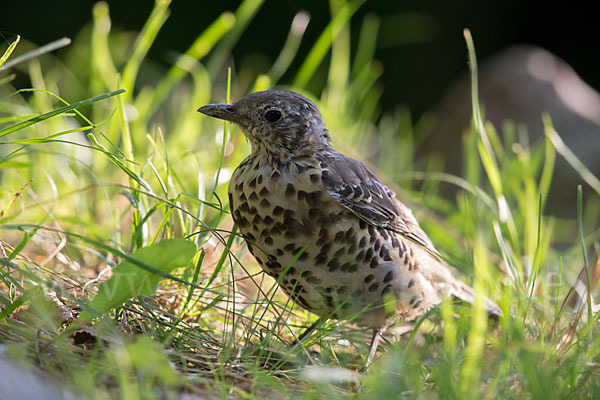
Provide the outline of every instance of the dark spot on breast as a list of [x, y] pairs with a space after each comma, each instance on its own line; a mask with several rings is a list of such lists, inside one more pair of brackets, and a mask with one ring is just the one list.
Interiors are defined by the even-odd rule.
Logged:
[[271, 174], [271, 178], [276, 179], [278, 179], [280, 177], [280, 173], [276, 170], [274, 170]]
[[385, 276], [383, 280], [383, 283], [389, 283], [392, 279], [393, 281], [394, 275], [394, 271], [392, 270], [390, 270]]
[[278, 248], [276, 250], [276, 254], [279, 256], [283, 255], [284, 253], [282, 249]]
[[412, 306], [414, 310], [415, 309], [419, 307], [419, 306], [422, 302], [421, 300], [417, 300]]
[[392, 259], [390, 256], [390, 254], [387, 248], [383, 247], [382, 246], [380, 253], [380, 257], [382, 257], [383, 261], [392, 261]]
[[374, 251], [377, 252], [381, 249], [382, 245], [381, 241], [377, 240], [376, 241], [373, 247]]
[[285, 191], [285, 195], [286, 197], [290, 197], [294, 195], [296, 192], [296, 190], [293, 184], [292, 183], [288, 183]]
[[410, 279], [407, 285], [407, 288], [410, 288], [415, 285], [413, 284], [415, 283], [414, 279]]
[[237, 208], [242, 212], [249, 212], [250, 209], [247, 203], [248, 202], [244, 202]]
[[303, 226], [300, 222], [292, 218], [285, 218], [283, 222], [283, 224], [285, 228], [285, 237], [288, 238], [294, 238], [298, 236], [302, 231]]
[[350, 262], [345, 262], [340, 268], [341, 271], [348, 272], [356, 272], [358, 269], [358, 265]]
[[335, 259], [333, 259], [328, 262], [327, 267], [329, 272], [333, 272], [339, 269], [340, 265], [338, 261]]
[[344, 247], [342, 247], [336, 251], [333, 255], [334, 258], [338, 258], [344, 255], [346, 251]]
[[270, 207], [270, 202], [265, 198], [263, 198], [259, 204], [260, 207], [264, 209], [266, 209]]
[[261, 197], [265, 197], [269, 195], [269, 190], [265, 187], [264, 187], [260, 190], [259, 194]]
[[282, 268], [281, 264], [279, 262], [275, 261], [270, 261], [266, 263], [266, 266], [277, 272], [280, 272]]
[[311, 206], [313, 206], [317, 205], [318, 202], [320, 197], [321, 192], [319, 191], [315, 191], [313, 192], [307, 193], [306, 198], [307, 203]]
[[365, 277], [364, 281], [365, 283], [369, 283], [373, 281], [375, 277], [373, 274], [370, 274], [366, 277]]
[[273, 239], [271, 237], [267, 237], [263, 239], [265, 244], [270, 245], [274, 244], [273, 243]]
[[381, 235], [384, 240], [388, 240], [389, 236], [387, 229], [383, 228], [378, 228], [377, 230], [380, 235]]
[[308, 302], [300, 295], [299, 295], [295, 297], [295, 301], [299, 303], [302, 306], [307, 309], [309, 309], [310, 308]]
[[304, 251], [298, 258], [299, 261], [306, 261], [309, 257], [309, 253], [306, 251]]
[[374, 269], [375, 268], [379, 265], [379, 260], [377, 258], [373, 258], [370, 263], [370, 265], [369, 263], [370, 268]]
[[357, 248], [355, 241], [348, 247], [347, 253], [350, 254], [352, 254], [356, 252]]
[[263, 178], [262, 174], [260, 175], [258, 175], [257, 179], [257, 183], [260, 184], [262, 184], [263, 180]]
[[248, 232], [244, 234], [245, 237], [247, 241], [253, 242], [255, 241], [255, 237], [252, 233]]
[[334, 241], [334, 242], [339, 243], [345, 243], [345, 232], [343, 231], [339, 231], [335, 234]]
[[301, 165], [296, 163], [295, 166], [297, 170], [297, 173], [300, 174], [304, 173], [305, 172], [307, 168]]
[[284, 225], [280, 222], [276, 222], [271, 229], [271, 234], [274, 235], [280, 235], [284, 230]]
[[258, 199], [258, 194], [257, 196], [256, 192], [252, 192], [250, 195], [249, 200], [252, 201], [257, 201]]
[[319, 252], [321, 253], [318, 253], [314, 261], [316, 266], [317, 265], [324, 265], [327, 261], [328, 260], [327, 253]]
[[251, 208], [250, 206], [249, 213], [253, 215], [257, 213], [257, 208], [254, 206], [252, 206]]
[[255, 215], [252, 221], [252, 222], [254, 225], [258, 225], [262, 223], [262, 217], [258, 214], [256, 215]]
[[321, 246], [329, 242], [329, 239], [325, 236], [321, 236], [323, 237], [319, 237], [316, 243], [317, 246]]
[[256, 183], [257, 177], [254, 177], [253, 179], [249, 181], [249, 187], [254, 188], [256, 187]]
[[236, 191], [240, 192], [243, 191], [243, 181], [239, 182], [235, 187]]
[[332, 246], [333, 245], [329, 242], [325, 244], [320, 248], [320, 252], [323, 253], [328, 253]]
[[318, 183], [320, 178], [320, 175], [318, 174], [310, 174], [310, 181], [313, 183]]
[[359, 262], [363, 262], [365, 254], [365, 250], [362, 250], [356, 255], [355, 260], [355, 261]]
[[293, 218], [295, 214], [294, 210], [290, 209], [285, 209], [284, 213], [283, 215], [285, 219]]
[[242, 216], [239, 218], [237, 218], [236, 223], [239, 226], [237, 227], [243, 228], [247, 227], [250, 223], [247, 218], [246, 218]]
[[337, 288], [337, 293], [341, 295], [343, 295], [343, 294], [348, 292], [348, 288], [345, 286], [341, 286]]
[[307, 195], [307, 192], [303, 190], [300, 190], [297, 192], [297, 196], [298, 200], [305, 200]]
[[281, 206], [276, 206], [273, 210], [273, 215], [278, 216], [283, 214], [284, 210]]
[[375, 235], [375, 230], [373, 226], [372, 225], [368, 225], [368, 232], [371, 237], [374, 237]]
[[269, 225], [273, 223], [273, 219], [268, 215], [263, 219], [263, 224]]
[[373, 282], [373, 284], [369, 286], [368, 291], [372, 293], [373, 292], [374, 292], [378, 289], [379, 285], [379, 284], [375, 282], [374, 284]]
[[320, 216], [322, 215], [321, 210], [320, 208], [310, 208], [308, 214], [311, 219], [316, 219]]
[[399, 242], [396, 237], [392, 236], [391, 241], [392, 246], [395, 248], [399, 247]]
[[367, 228], [367, 222], [362, 219], [359, 220], [359, 225], [360, 229], [362, 229], [363, 230]]
[[365, 247], [368, 243], [368, 240], [366, 236], [362, 236], [358, 244], [360, 248], [361, 248]]
[[312, 285], [316, 285], [320, 284], [322, 280], [319, 278], [315, 276], [310, 276], [312, 277], [307, 278], [307, 282]]
[[293, 243], [287, 243], [283, 248], [283, 250], [289, 253], [295, 254], [296, 252], [296, 245]]
[[364, 260], [365, 262], [369, 262], [372, 258], [374, 253], [372, 248], [368, 248], [365, 254]]
[[352, 241], [354, 239], [355, 233], [353, 228], [349, 228], [345, 233], [345, 240], [348, 242]]

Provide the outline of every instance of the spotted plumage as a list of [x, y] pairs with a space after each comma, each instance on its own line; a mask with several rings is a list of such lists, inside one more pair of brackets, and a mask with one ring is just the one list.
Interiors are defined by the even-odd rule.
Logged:
[[[235, 103], [208, 105], [199, 109], [203, 114], [237, 123], [251, 143], [252, 153], [236, 168], [229, 186], [229, 199], [233, 218], [246, 240], [249, 249], [266, 273], [276, 278], [285, 273], [280, 282], [283, 289], [298, 304], [321, 317], [332, 316], [339, 319], [352, 318], [355, 322], [375, 329], [369, 361], [374, 354], [380, 331], [399, 319], [414, 320], [439, 303], [445, 295], [468, 301], [473, 301], [472, 289], [454, 277], [450, 267], [444, 263], [428, 237], [420, 227], [409, 208], [397, 200], [394, 193], [380, 181], [367, 166], [336, 151], [330, 146], [330, 137], [316, 105], [305, 97], [290, 91], [269, 90], [250, 94]], [[488, 301], [490, 313], [501, 314], [496, 305]]]

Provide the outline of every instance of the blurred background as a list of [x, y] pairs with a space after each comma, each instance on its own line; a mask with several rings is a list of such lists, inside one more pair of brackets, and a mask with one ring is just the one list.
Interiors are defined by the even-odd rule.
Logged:
[[[529, 44], [542, 47], [566, 61], [584, 81], [596, 89], [600, 88], [600, 58], [592, 46], [600, 34], [596, 26], [596, 14], [579, 7], [554, 7], [534, 1], [492, 1], [460, 0], [449, 2], [430, 0], [410, 1], [367, 0], [352, 18], [354, 40], [358, 36], [364, 16], [370, 13], [378, 16], [381, 22], [375, 58], [384, 66], [380, 80], [384, 89], [381, 106], [388, 110], [399, 104], [406, 104], [415, 118], [436, 105], [450, 83], [461, 76], [467, 69], [466, 50], [462, 32], [465, 27], [471, 29], [475, 42], [478, 56], [482, 61], [515, 44]], [[257, 69], [267, 69], [278, 55], [289, 30], [289, 23], [299, 11], [306, 10], [311, 16], [298, 56], [287, 74], [293, 76], [316, 39], [330, 20], [329, 2], [318, 0], [271, 1], [264, 2], [232, 52], [236, 61], [246, 65], [250, 59]], [[69, 0], [58, 3], [38, 0], [29, 0], [25, 3], [11, 1], [3, 2], [0, 18], [0, 31], [9, 38], [18, 33], [25, 39], [41, 45], [64, 36], [73, 38], [90, 19], [94, 0]], [[170, 5], [171, 13], [150, 51], [149, 58], [159, 64], [170, 65], [174, 53], [183, 53], [202, 29], [226, 10], [235, 11], [240, 2], [231, 0], [209, 1], [176, 0]], [[109, 5], [114, 29], [140, 31], [153, 6], [153, 1], [111, 1]], [[318, 92], [327, 78], [324, 67], [320, 79], [312, 83], [311, 90]]]
[[[372, 54], [379, 77], [376, 84], [379, 94], [375, 112], [375, 119], [399, 109], [408, 115], [413, 125], [423, 121], [420, 129], [414, 129], [416, 160], [432, 161], [448, 172], [458, 175], [462, 173], [462, 135], [469, 126], [471, 117], [470, 88], [467, 73], [467, 54], [463, 33], [464, 27], [471, 30], [480, 64], [481, 101], [485, 116], [497, 130], [511, 129], [523, 147], [538, 142], [544, 135], [541, 114], [548, 111], [557, 130], [566, 144], [596, 176], [600, 171], [600, 96], [596, 93], [600, 85], [600, 59], [590, 45], [599, 35], [592, 13], [580, 8], [539, 6], [538, 2], [461, 0], [449, 2], [437, 1], [396, 1], [370, 0], [362, 3], [350, 20], [350, 50], [354, 59], [364, 29], [372, 29], [376, 43]], [[286, 42], [291, 22], [296, 16], [297, 29], [303, 31], [297, 54], [276, 84], [282, 86], [291, 85], [313, 45], [333, 17], [329, 1], [311, 0], [307, 1], [266, 1], [258, 7], [225, 60], [209, 63], [208, 68], [215, 87], [225, 87], [227, 67], [231, 67], [234, 77], [247, 86], [239, 85], [232, 95], [234, 99], [252, 89], [252, 78], [269, 71]], [[87, 0], [52, 2], [33, 0], [24, 5], [19, 2], [4, 2], [0, 19], [0, 32], [6, 45], [18, 34], [26, 41], [41, 45], [65, 36], [75, 38], [89, 23], [95, 1]], [[226, 10], [236, 11], [240, 1], [203, 1], [175, 0], [170, 6], [170, 15], [149, 51], [148, 58], [138, 76], [138, 81], [150, 86], [191, 45], [199, 33]], [[547, 208], [553, 215], [573, 217], [577, 185], [583, 183], [585, 196], [591, 192], [578, 174], [559, 156]], [[153, 7], [153, 1], [108, 1], [113, 31], [136, 32], [141, 29]], [[319, 98], [328, 82], [330, 53], [303, 88], [309, 93]], [[17, 87], [28, 87], [28, 74], [22, 74], [14, 81]], [[443, 187], [447, 195], [454, 195], [453, 186]], [[366, 156], [375, 159], [379, 151], [374, 151]], [[23, 44], [17, 52], [27, 49]]]

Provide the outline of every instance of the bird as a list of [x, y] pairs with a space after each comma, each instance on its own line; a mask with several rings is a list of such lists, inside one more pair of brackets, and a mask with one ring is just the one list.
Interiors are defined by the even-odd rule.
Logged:
[[[294, 302], [322, 319], [333, 318], [339, 320], [352, 318], [353, 323], [373, 329], [366, 365], [373, 362], [382, 333], [398, 321], [415, 321], [447, 297], [473, 303], [474, 290], [456, 277], [456, 272], [444, 261], [408, 207], [398, 200], [395, 193], [383, 183], [368, 166], [335, 150], [331, 144], [331, 137], [317, 105], [306, 97], [294, 91], [273, 89], [248, 94], [232, 104], [208, 104], [197, 109], [200, 113], [238, 125], [250, 144], [251, 152], [234, 171], [229, 182], [228, 192], [231, 214], [251, 253], [265, 272], [278, 281], [281, 288]], [[486, 298], [485, 302], [489, 315], [501, 316], [502, 312], [494, 302]], [[316, 322], [299, 337], [303, 338], [315, 328]]]

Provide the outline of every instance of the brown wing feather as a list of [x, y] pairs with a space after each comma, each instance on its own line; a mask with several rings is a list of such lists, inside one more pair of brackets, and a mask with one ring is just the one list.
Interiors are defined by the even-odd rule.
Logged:
[[420, 227], [410, 209], [396, 199], [394, 192], [384, 185], [368, 167], [359, 161], [350, 158], [340, 153], [332, 151], [326, 154], [323, 165], [327, 166], [328, 171], [323, 177], [323, 182], [330, 195], [343, 206], [371, 225], [384, 228], [397, 233], [421, 246], [436, 259], [441, 260], [441, 257], [434, 247], [430, 240]]

